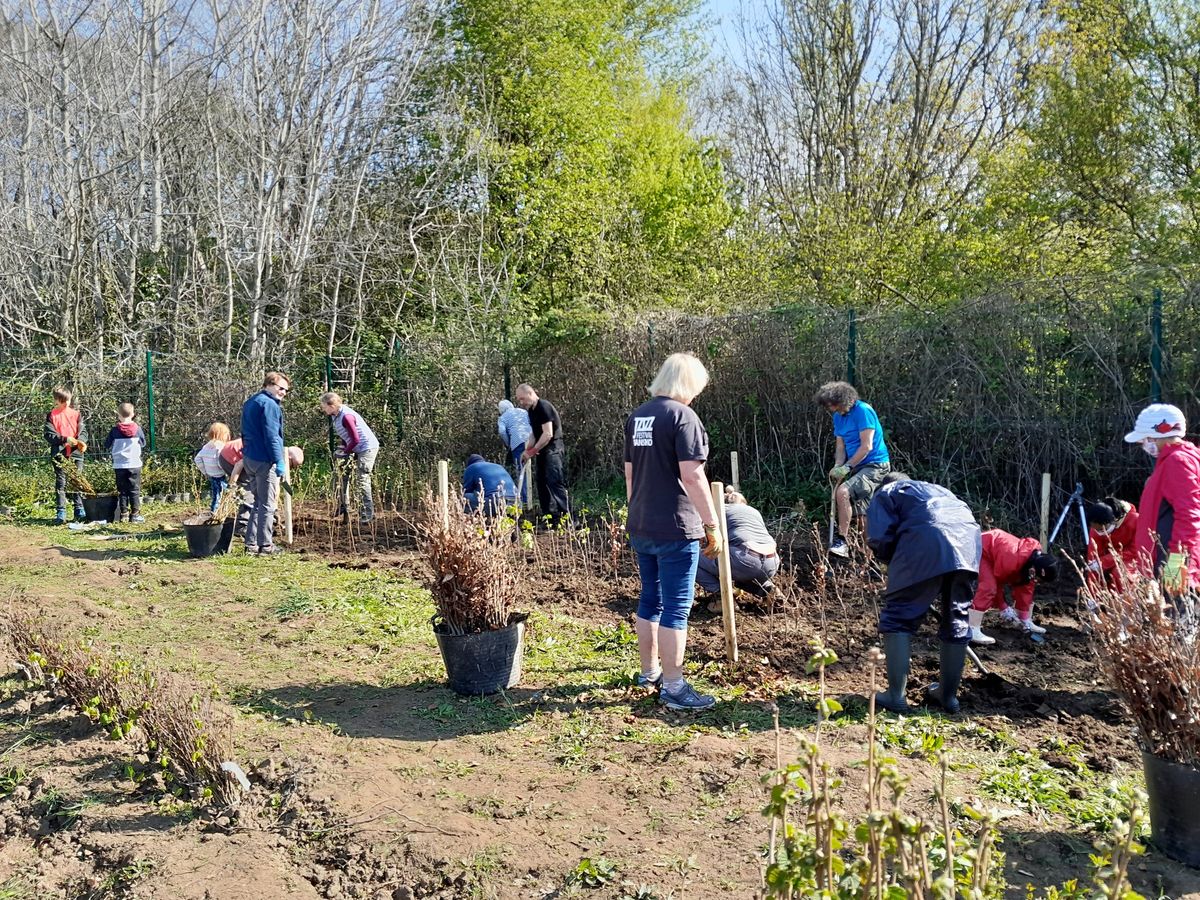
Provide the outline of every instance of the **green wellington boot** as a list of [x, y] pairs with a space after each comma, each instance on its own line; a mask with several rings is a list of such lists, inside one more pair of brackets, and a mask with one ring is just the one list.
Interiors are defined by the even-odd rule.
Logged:
[[953, 644], [943, 642], [940, 646], [940, 681], [929, 686], [927, 696], [942, 707], [947, 713], [956, 714], [961, 710], [957, 695], [966, 658], [967, 645]]
[[888, 680], [888, 691], [875, 694], [876, 706], [898, 713], [904, 713], [908, 711], [905, 693], [910, 667], [911, 635], [907, 633], [883, 633], [882, 638], [883, 648], [886, 655], [886, 664]]

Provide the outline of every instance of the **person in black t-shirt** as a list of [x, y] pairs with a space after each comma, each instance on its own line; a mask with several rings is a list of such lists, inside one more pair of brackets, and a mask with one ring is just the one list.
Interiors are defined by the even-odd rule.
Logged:
[[564, 515], [569, 518], [571, 512], [565, 477], [565, 454], [560, 417], [555, 407], [544, 399], [540, 398], [531, 385], [526, 383], [518, 386], [515, 392], [515, 403], [528, 412], [532, 430], [522, 459], [529, 460], [539, 456], [535, 480], [542, 515], [551, 515], [556, 526]]
[[721, 549], [721, 535], [704, 468], [708, 453], [708, 435], [690, 404], [708, 383], [707, 371], [694, 355], [676, 352], [665, 361], [650, 388], [652, 398], [630, 414], [625, 427], [624, 467], [628, 502], [627, 527], [632, 547], [637, 554], [642, 585], [635, 624], [641, 660], [640, 685], [659, 687], [659, 701], [673, 710], [704, 710], [715, 705], [714, 697], [698, 693], [683, 677], [689, 613], [694, 599], [695, 577], [700, 554], [714, 559]]

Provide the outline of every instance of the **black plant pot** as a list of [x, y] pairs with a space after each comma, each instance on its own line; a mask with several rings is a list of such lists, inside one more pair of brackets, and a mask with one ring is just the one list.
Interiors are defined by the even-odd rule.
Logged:
[[99, 494], [95, 495], [85, 495], [82, 499], [87, 521], [106, 521], [110, 522], [114, 520], [118, 498], [116, 494]]
[[208, 557], [218, 553], [228, 552], [232, 539], [235, 522], [234, 518], [228, 518], [221, 522], [206, 524], [183, 524], [189, 556], [199, 558]]
[[1167, 760], [1143, 751], [1143, 763], [1148, 796], [1152, 835], [1152, 842], [1168, 856], [1189, 866], [1200, 868], [1200, 769]]
[[495, 631], [461, 635], [445, 633], [443, 624], [435, 619], [434, 628], [439, 647], [447, 672], [450, 687], [459, 694], [475, 696], [494, 693], [517, 684], [520, 679], [524, 645], [526, 613], [512, 615], [508, 627]]

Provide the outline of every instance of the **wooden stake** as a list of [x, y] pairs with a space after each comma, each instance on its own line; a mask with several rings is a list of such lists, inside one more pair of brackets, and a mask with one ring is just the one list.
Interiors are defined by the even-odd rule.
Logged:
[[711, 488], [713, 503], [722, 538], [722, 548], [718, 558], [718, 564], [727, 659], [731, 662], [738, 662], [738, 650], [736, 633], [735, 614], [727, 522], [725, 518], [724, 485], [713, 481]]
[[739, 460], [737, 451], [730, 452], [731, 472], [731, 485], [735, 491], [740, 490], [739, 469]]
[[1051, 474], [1046, 472], [1042, 475], [1041, 498], [1040, 533], [1040, 539], [1043, 552], [1048, 552], [1048, 546], [1051, 482]]
[[527, 511], [532, 509], [533, 490], [532, 485], [532, 464], [531, 460], [526, 460], [523, 464], [523, 474], [522, 476], [525, 495], [525, 505]]
[[443, 529], [448, 529], [449, 525], [449, 489], [448, 460], [438, 460], [438, 487], [439, 503], [442, 515]]
[[[283, 500], [282, 504], [285, 544], [292, 545], [294, 536], [293, 529], [292, 500], [292, 494], [288, 491], [280, 489]], [[290, 462], [285, 447], [284, 460], [284, 473], [283, 480], [290, 488]]]

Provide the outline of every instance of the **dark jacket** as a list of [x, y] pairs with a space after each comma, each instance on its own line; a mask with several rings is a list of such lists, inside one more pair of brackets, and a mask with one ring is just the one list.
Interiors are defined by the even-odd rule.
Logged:
[[956, 571], [978, 572], [981, 554], [981, 531], [969, 508], [950, 491], [940, 486], [911, 479], [886, 485], [876, 492], [867, 512], [868, 545], [877, 557], [888, 564], [888, 593], [893, 592], [925, 580]]
[[259, 462], [273, 462], [282, 463], [284, 459], [283, 414], [280, 402], [264, 389], [247, 400], [243, 407], [241, 422], [241, 433], [244, 457]]

